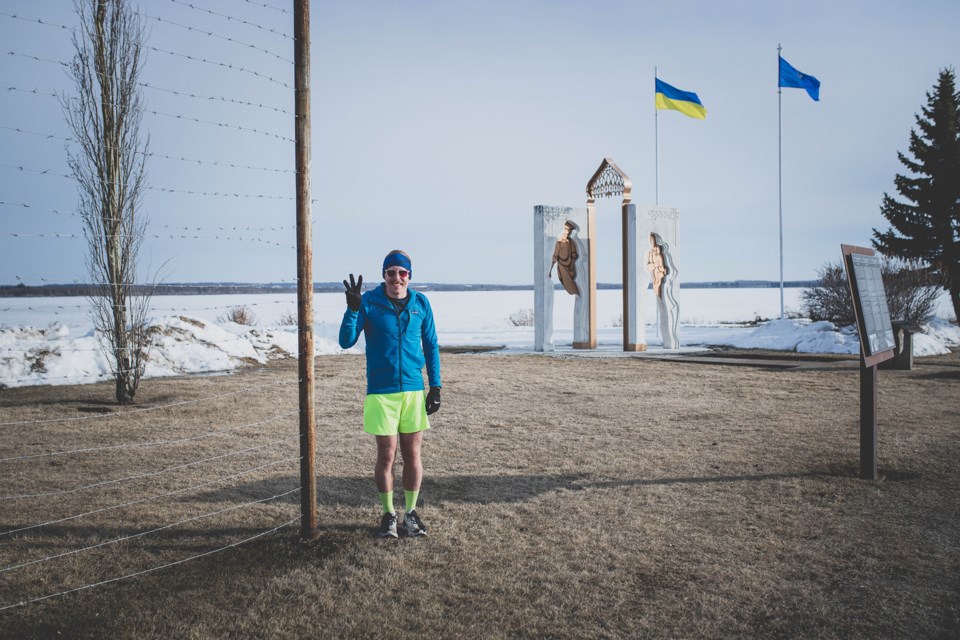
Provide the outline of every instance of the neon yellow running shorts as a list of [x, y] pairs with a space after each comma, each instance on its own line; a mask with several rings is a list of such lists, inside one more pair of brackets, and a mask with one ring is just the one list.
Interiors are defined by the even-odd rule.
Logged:
[[367, 394], [364, 404], [364, 432], [379, 436], [397, 435], [398, 433], [413, 433], [425, 430], [430, 428], [425, 409], [425, 391], [416, 391], [389, 393], [385, 394]]

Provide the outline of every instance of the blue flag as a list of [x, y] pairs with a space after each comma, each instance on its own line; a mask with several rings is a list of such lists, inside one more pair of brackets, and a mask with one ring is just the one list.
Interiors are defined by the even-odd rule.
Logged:
[[780, 56], [779, 58], [779, 79], [778, 86], [780, 87], [805, 89], [811, 98], [815, 101], [819, 101], [819, 94], [820, 82], [814, 76], [805, 74], [796, 69]]

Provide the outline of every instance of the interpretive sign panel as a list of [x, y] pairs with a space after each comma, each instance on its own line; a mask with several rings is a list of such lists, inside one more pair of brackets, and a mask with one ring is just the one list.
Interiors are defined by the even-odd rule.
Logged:
[[847, 277], [851, 292], [858, 327], [861, 350], [860, 403], [860, 478], [873, 480], [877, 479], [877, 411], [878, 391], [877, 378], [878, 364], [895, 356], [894, 335], [882, 279], [880, 258], [871, 249], [847, 245], [841, 245]]
[[882, 260], [870, 249], [841, 244], [847, 276], [853, 299], [861, 347], [862, 360], [866, 366], [872, 366], [893, 357], [896, 344], [881, 274]]

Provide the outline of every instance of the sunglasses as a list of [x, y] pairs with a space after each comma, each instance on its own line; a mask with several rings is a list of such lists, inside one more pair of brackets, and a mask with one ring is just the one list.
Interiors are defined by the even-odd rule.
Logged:
[[405, 269], [391, 269], [385, 271], [386, 275], [392, 278], [407, 278], [410, 272]]

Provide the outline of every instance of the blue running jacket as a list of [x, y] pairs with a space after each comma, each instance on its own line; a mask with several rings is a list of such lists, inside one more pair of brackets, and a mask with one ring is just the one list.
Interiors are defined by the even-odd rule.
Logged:
[[422, 371], [426, 363], [429, 386], [441, 386], [439, 348], [431, 306], [425, 295], [412, 289], [408, 289], [410, 298], [404, 311], [398, 313], [386, 294], [383, 283], [375, 289], [362, 294], [360, 311], [345, 310], [339, 333], [339, 344], [344, 350], [355, 345], [361, 332], [365, 332], [366, 350], [367, 394], [378, 394], [424, 390]]

